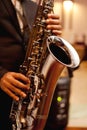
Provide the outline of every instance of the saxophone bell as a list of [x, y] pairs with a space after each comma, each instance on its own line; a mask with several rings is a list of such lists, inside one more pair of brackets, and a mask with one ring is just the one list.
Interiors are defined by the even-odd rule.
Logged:
[[75, 68], [79, 66], [80, 60], [78, 53], [76, 51], [72, 45], [68, 42], [62, 38], [57, 36], [49, 36], [47, 39], [47, 46], [49, 51], [54, 58], [55, 59], [62, 64], [66, 66], [71, 68]]

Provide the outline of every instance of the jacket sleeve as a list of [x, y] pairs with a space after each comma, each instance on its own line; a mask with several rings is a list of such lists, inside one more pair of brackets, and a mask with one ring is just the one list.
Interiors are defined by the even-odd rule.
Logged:
[[0, 66], [0, 80], [7, 71], [8, 73], [8, 70]]

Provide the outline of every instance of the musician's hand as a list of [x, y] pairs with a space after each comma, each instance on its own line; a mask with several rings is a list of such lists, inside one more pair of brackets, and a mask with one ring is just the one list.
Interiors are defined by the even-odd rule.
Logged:
[[47, 29], [51, 29], [54, 34], [57, 35], [61, 35], [62, 33], [62, 28], [60, 19], [59, 15], [53, 14], [48, 14], [48, 19], [46, 21], [47, 25]]
[[27, 91], [29, 89], [30, 83], [29, 79], [22, 74], [20, 73], [10, 72], [6, 72], [8, 73], [4, 74], [0, 81], [0, 85], [2, 90], [15, 100], [19, 101], [17, 100], [19, 100], [19, 96], [23, 97], [27, 97], [26, 96], [25, 92], [22, 91]]

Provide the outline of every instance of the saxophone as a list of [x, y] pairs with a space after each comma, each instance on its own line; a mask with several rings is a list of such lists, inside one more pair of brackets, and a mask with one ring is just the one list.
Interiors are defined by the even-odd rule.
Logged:
[[52, 99], [56, 85], [57, 80], [65, 66], [69, 67], [74, 68], [78, 66], [80, 61], [77, 53], [73, 47], [67, 41], [60, 37], [54, 36], [51, 31], [46, 29], [46, 25], [44, 21], [47, 17], [47, 14], [53, 11], [53, 5], [54, 1], [52, 0], [39, 0], [38, 8], [36, 14], [35, 20], [30, 36], [29, 43], [27, 47], [25, 58], [25, 59], [22, 65], [20, 65], [20, 69], [19, 71], [25, 75], [30, 79], [31, 83], [29, 91], [27, 93], [27, 97], [25, 98], [21, 98], [20, 96], [20, 100], [18, 102], [13, 100], [10, 115], [11, 120], [12, 124], [12, 129], [15, 130], [43, 130], [45, 126], [49, 111]]

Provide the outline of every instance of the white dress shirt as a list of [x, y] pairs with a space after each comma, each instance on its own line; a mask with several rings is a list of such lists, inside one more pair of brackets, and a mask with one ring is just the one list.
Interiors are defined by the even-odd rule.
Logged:
[[[21, 4], [18, 0], [11, 0], [16, 10], [19, 23], [21, 31], [23, 32], [23, 22], [20, 17], [18, 13], [19, 11], [22, 16], [23, 14], [23, 10]], [[17, 13], [17, 11], [18, 11], [18, 12]]]

